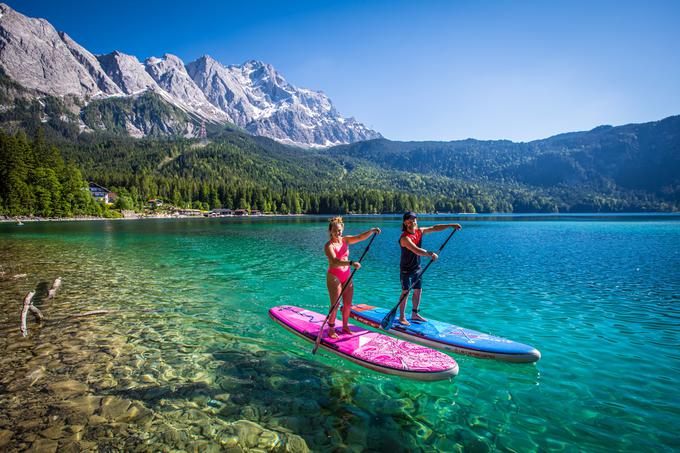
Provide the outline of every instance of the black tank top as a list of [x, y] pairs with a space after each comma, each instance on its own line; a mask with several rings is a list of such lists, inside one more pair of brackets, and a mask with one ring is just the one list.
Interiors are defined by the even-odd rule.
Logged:
[[[402, 273], [410, 273], [420, 269], [420, 257], [401, 245], [401, 250], [400, 269]], [[417, 247], [421, 247], [422, 239], [422, 232], [418, 228], [413, 235], [406, 231], [401, 234], [400, 239], [408, 236]]]

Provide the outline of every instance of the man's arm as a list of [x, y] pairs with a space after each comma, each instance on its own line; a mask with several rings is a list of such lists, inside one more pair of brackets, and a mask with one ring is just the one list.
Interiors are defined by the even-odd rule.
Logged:
[[419, 247], [414, 244], [410, 237], [406, 236], [400, 239], [400, 244], [415, 254], [421, 256], [428, 256], [435, 260], [439, 257], [435, 253]]

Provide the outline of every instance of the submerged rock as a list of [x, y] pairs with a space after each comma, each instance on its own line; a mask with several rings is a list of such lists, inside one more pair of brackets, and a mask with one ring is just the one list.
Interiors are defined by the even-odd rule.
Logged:
[[214, 443], [206, 441], [195, 441], [185, 446], [185, 451], [192, 453], [218, 453], [222, 451], [221, 447]]
[[245, 420], [240, 420], [233, 423], [237, 435], [243, 445], [247, 447], [253, 447], [257, 446], [259, 437], [264, 430], [264, 428], [257, 424], [251, 421]]
[[91, 426], [97, 426], [102, 424], [107, 423], [107, 419], [104, 417], [97, 415], [93, 415], [89, 417], [88, 421], [88, 425]]
[[84, 427], [84, 425], [72, 424], [67, 427], [69, 431], [75, 434], [75, 433], [79, 433], [83, 431]]
[[85, 395], [73, 399], [68, 402], [69, 406], [74, 412], [84, 414], [88, 416], [92, 415], [99, 408], [102, 398], [102, 397], [91, 395]]
[[136, 424], [141, 426], [145, 426], [149, 424], [153, 419], [154, 415], [153, 411], [147, 408], [142, 404], [137, 402], [133, 402], [128, 409], [127, 414], [127, 419], [134, 422]]
[[37, 383], [40, 379], [44, 377], [46, 371], [45, 367], [41, 365], [31, 370], [26, 376], [29, 382], [29, 386], [32, 386]]
[[111, 396], [108, 396], [103, 398], [101, 405], [101, 409], [100, 416], [119, 422], [129, 420], [128, 410], [132, 401]]
[[116, 380], [109, 376], [108, 376], [93, 384], [94, 386], [97, 390], [105, 390], [110, 389], [115, 387], [119, 384]]
[[87, 450], [79, 442], [75, 440], [67, 440], [60, 444], [59, 449], [59, 453], [79, 453]]
[[259, 408], [255, 406], [248, 405], [243, 407], [240, 411], [240, 416], [245, 419], [251, 421], [255, 422], [259, 421], [260, 417], [260, 413]]
[[140, 378], [141, 381], [145, 383], [157, 384], [157, 380], [154, 377], [149, 374], [143, 374]]
[[6, 445], [10, 442], [14, 435], [14, 434], [11, 430], [0, 429], [0, 447], [2, 447]]
[[291, 453], [306, 453], [311, 452], [307, 445], [303, 438], [297, 435], [292, 434], [288, 434], [285, 439], [285, 451]]
[[63, 437], [63, 431], [64, 427], [63, 422], [62, 424], [54, 425], [49, 427], [41, 432], [40, 434], [44, 437], [48, 439], [57, 440]]
[[80, 395], [86, 393], [89, 389], [87, 385], [75, 380], [65, 380], [63, 381], [59, 381], [51, 384], [47, 387], [59, 396], [63, 398], [69, 398], [76, 395]]
[[27, 451], [31, 452], [48, 453], [56, 453], [58, 446], [58, 442], [54, 440], [42, 438], [38, 438], [32, 443], [31, 448]]
[[26, 431], [31, 431], [43, 425], [43, 423], [41, 419], [28, 419], [17, 423], [17, 427], [21, 428], [21, 430]]
[[171, 427], [161, 433], [163, 441], [170, 445], [177, 445], [181, 441], [180, 432]]

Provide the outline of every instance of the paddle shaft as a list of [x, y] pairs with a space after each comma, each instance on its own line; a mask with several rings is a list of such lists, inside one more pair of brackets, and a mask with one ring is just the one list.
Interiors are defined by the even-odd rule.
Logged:
[[[331, 314], [338, 306], [343, 294], [350, 283], [357, 269], [355, 267], [351, 272], [350, 276], [343, 286], [341, 291], [336, 301], [331, 307], [329, 313], [324, 320], [320, 328], [319, 332], [315, 341], [315, 344], [312, 352], [315, 354], [319, 346], [322, 336], [323, 332], [323, 328], [327, 322]], [[376, 236], [376, 233], [373, 233], [371, 238], [368, 244], [357, 262], [361, 263]]]
[[[397, 310], [403, 301], [408, 295], [413, 288], [420, 280], [429, 267], [435, 260], [431, 259], [430, 260], [423, 270], [420, 272], [416, 280], [412, 283], [408, 289], [404, 291], [398, 302], [383, 319], [380, 324], [382, 329], [386, 329], [393, 321]], [[436, 253], [438, 254], [442, 251], [453, 235], [457, 230], [455, 227], [447, 238], [442, 244], [439, 248]]]

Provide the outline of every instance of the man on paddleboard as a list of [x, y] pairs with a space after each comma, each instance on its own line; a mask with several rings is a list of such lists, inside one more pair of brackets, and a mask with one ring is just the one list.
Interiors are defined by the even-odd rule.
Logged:
[[429, 256], [434, 262], [439, 256], [434, 252], [421, 248], [423, 235], [451, 228], [458, 230], [462, 227], [458, 224], [440, 224], [429, 227], [419, 228], [417, 221], [417, 214], [409, 210], [403, 215], [402, 232], [399, 242], [401, 248], [400, 271], [400, 278], [402, 287], [399, 322], [403, 325], [411, 325], [405, 317], [405, 309], [408, 297], [409, 288], [413, 285], [411, 321], [426, 322], [426, 319], [419, 315], [419, 307], [422, 289], [422, 284], [420, 260], [420, 256]]

